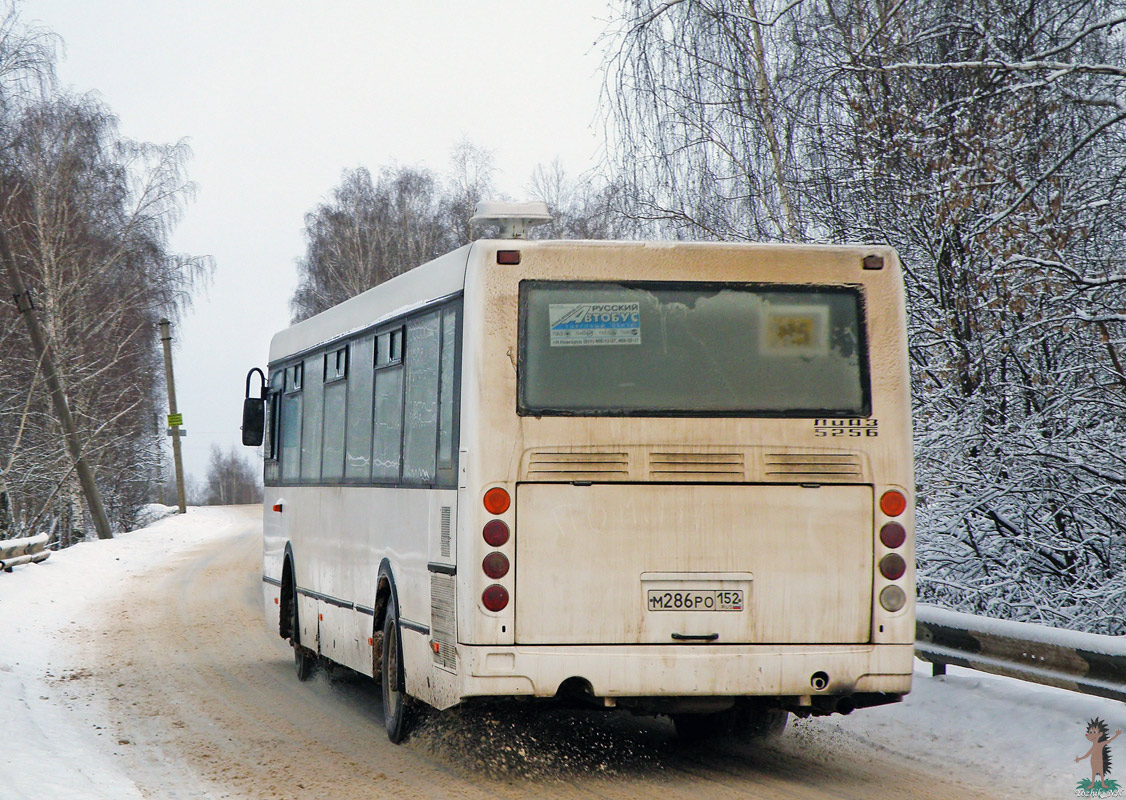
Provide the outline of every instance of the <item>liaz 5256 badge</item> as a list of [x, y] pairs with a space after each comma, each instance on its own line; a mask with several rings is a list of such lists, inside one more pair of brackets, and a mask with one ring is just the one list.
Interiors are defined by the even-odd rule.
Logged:
[[818, 437], [874, 437], [879, 436], [878, 419], [874, 418], [862, 419], [854, 418], [850, 419], [814, 419], [814, 434]]

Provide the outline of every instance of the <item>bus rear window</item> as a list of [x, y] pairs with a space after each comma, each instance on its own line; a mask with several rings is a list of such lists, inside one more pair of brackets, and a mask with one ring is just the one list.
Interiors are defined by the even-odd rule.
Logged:
[[518, 411], [521, 415], [642, 416], [866, 416], [871, 412], [865, 335], [860, 288], [852, 286], [794, 286], [773, 284], [521, 281], [520, 288], [520, 347], [518, 377]]

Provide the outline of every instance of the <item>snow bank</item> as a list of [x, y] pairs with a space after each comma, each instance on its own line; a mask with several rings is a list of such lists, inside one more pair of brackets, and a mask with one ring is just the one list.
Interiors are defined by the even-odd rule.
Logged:
[[0, 748], [0, 798], [7, 800], [141, 800], [142, 794], [116, 762], [109, 732], [80, 720], [68, 701], [67, 684], [80, 671], [82, 620], [93, 596], [167, 559], [169, 555], [214, 537], [223, 526], [208, 523], [209, 518], [222, 519], [223, 509], [190, 508], [187, 514], [167, 517], [143, 529], [118, 535], [112, 540], [85, 542], [59, 552], [43, 563], [27, 565], [0, 578], [0, 713], [4, 736]]
[[158, 504], [149, 504], [142, 507], [135, 517], [139, 528], [150, 526], [164, 518], [174, 515], [178, 512], [178, 506], [173, 506]]

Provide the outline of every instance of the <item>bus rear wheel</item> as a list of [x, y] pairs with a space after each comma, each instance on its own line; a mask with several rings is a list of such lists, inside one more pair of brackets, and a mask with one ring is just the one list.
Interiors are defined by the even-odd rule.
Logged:
[[409, 735], [413, 722], [413, 710], [411, 702], [404, 690], [402, 653], [396, 603], [392, 598], [388, 604], [383, 630], [383, 649], [381, 661], [381, 679], [385, 726], [389, 740], [396, 744], [403, 742]]
[[786, 727], [789, 715], [787, 711], [776, 707], [745, 706], [736, 708], [732, 728], [732, 732], [736, 738], [746, 741], [776, 737], [782, 734]]
[[678, 738], [686, 742], [698, 742], [721, 737], [727, 735], [731, 728], [731, 716], [729, 712], [717, 713], [679, 713], [670, 715]]
[[784, 730], [788, 720], [788, 711], [756, 702], [738, 703], [734, 708], [714, 713], [689, 713], [673, 714], [672, 718], [678, 737], [684, 741], [693, 742], [732, 736], [739, 740], [750, 741], [779, 736]]

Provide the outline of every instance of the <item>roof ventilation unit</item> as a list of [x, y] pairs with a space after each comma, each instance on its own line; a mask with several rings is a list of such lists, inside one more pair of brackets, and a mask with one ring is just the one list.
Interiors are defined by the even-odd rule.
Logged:
[[552, 218], [545, 203], [540, 201], [517, 203], [493, 201], [480, 201], [475, 208], [475, 212], [469, 222], [474, 225], [498, 224], [500, 228], [499, 238], [524, 239], [528, 228], [538, 225], [550, 223]]

